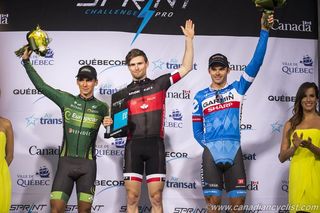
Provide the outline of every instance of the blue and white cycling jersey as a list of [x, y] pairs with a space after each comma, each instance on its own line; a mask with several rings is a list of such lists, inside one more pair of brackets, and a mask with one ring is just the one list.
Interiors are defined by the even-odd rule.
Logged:
[[233, 160], [240, 146], [240, 115], [243, 97], [255, 78], [262, 64], [266, 50], [269, 33], [265, 30], [261, 30], [259, 41], [252, 59], [246, 68], [239, 81], [235, 81], [231, 84], [227, 84], [223, 89], [215, 90], [209, 87], [198, 92], [194, 99], [193, 108], [193, 130], [194, 136], [200, 145], [208, 147], [212, 154], [216, 163], [228, 163], [233, 164]]

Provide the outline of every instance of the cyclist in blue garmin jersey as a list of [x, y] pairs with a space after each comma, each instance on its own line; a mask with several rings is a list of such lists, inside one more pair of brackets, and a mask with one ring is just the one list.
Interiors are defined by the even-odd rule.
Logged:
[[194, 136], [197, 141], [204, 149], [202, 157], [202, 176], [203, 191], [208, 207], [208, 212], [219, 212], [219, 207], [221, 203], [221, 197], [223, 187], [227, 191], [229, 199], [233, 212], [237, 211], [237, 207], [244, 204], [246, 193], [246, 178], [240, 143], [240, 116], [242, 101], [243, 97], [255, 78], [263, 61], [266, 50], [269, 33], [269, 29], [273, 22], [273, 15], [269, 14], [263, 13], [261, 19], [261, 28], [259, 41], [252, 59], [246, 68], [239, 81], [235, 81], [230, 84], [227, 83], [227, 77], [230, 72], [229, 63], [226, 56], [219, 53], [212, 55], [209, 59], [209, 71], [212, 81], [210, 86], [198, 92], [194, 98], [193, 123], [193, 130]]

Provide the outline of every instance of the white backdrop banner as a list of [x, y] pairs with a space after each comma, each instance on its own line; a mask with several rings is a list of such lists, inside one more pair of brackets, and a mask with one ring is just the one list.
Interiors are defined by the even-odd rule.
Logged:
[[[246, 203], [254, 208], [249, 212], [286, 212], [276, 208], [287, 204], [288, 188], [288, 162], [281, 164], [277, 158], [280, 148], [281, 135], [284, 123], [291, 115], [296, 92], [300, 84], [306, 81], [318, 82], [317, 39], [297, 39], [270, 37], [266, 55], [259, 73], [245, 97], [241, 125], [241, 141], [247, 176], [247, 186], [248, 192]], [[21, 60], [14, 55], [14, 51], [24, 44], [26, 32], [0, 32], [1, 49], [0, 56], [0, 85], [1, 91], [0, 114], [13, 122], [15, 141], [15, 151], [14, 160], [10, 167], [13, 188], [11, 212], [50, 212], [49, 196], [55, 172], [62, 139], [62, 122], [60, 109], [35, 89], [21, 64]], [[173, 213], [187, 212], [200, 213], [206, 212], [205, 203], [203, 198], [200, 177], [200, 170], [202, 147], [193, 139], [191, 117], [193, 108], [192, 101], [196, 92], [208, 86], [211, 81], [208, 71], [208, 59], [211, 54], [219, 52], [225, 54], [231, 63], [232, 71], [228, 78], [230, 82], [239, 78], [253, 54], [258, 38], [258, 31], [255, 37], [215, 36], [196, 36], [194, 40], [195, 54], [193, 71], [178, 83], [172, 86], [167, 92], [165, 126], [165, 137], [167, 168], [167, 178], [164, 191], [164, 212]], [[161, 35], [143, 34], [131, 45], [134, 33], [96, 31], [92, 32], [48, 31], [49, 36], [53, 39], [50, 45], [50, 54], [45, 58], [33, 54], [31, 61], [37, 71], [49, 85], [77, 95], [78, 91], [75, 76], [80, 66], [90, 64], [97, 69], [99, 83], [95, 91], [95, 97], [110, 104], [111, 95], [131, 82], [131, 76], [123, 61], [130, 48], [139, 48], [145, 51], [149, 59], [148, 77], [153, 78], [177, 69], [180, 65], [184, 49], [184, 35]], [[122, 164], [124, 152], [125, 138], [106, 140], [103, 136], [105, 129], [101, 126], [97, 142], [97, 161], [98, 165], [95, 196], [92, 212], [110, 213], [126, 212], [126, 204], [124, 184], [122, 177]], [[151, 212], [145, 187], [140, 204], [140, 212]], [[75, 193], [68, 203], [66, 212], [77, 212]], [[266, 205], [274, 205], [267, 210]]]

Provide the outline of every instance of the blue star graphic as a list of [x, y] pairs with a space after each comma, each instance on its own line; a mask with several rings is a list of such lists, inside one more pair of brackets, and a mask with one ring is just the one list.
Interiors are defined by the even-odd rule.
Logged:
[[281, 124], [277, 122], [279, 121], [274, 122], [276, 123], [271, 124], [272, 129], [272, 133], [277, 132], [281, 133], [280, 132], [280, 129], [284, 126]]
[[166, 63], [162, 62], [159, 58], [158, 60], [152, 62], [154, 65], [154, 69], [153, 70], [157, 69], [157, 68], [161, 70], [162, 70], [162, 66]]
[[27, 121], [27, 123], [26, 127], [30, 126], [31, 125], [35, 126], [36, 122], [40, 119], [39, 118], [35, 118], [33, 114], [32, 116], [30, 116], [24, 119], [28, 120]]

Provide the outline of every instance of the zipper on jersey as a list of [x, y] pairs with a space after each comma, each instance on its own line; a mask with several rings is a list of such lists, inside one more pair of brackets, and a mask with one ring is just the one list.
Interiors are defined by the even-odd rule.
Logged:
[[79, 154], [79, 140], [82, 128], [84, 117], [86, 109], [86, 106], [87, 100], [84, 100], [85, 104], [84, 105], [82, 116], [82, 117], [79, 130], [77, 141], [76, 158], [77, 157], [79, 157], [78, 152]]

